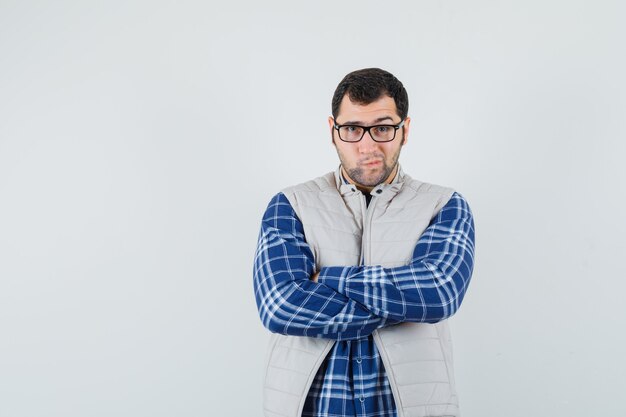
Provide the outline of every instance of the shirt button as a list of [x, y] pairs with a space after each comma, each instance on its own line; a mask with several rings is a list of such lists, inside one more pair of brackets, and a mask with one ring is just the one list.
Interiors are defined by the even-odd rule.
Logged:
[[378, 189], [376, 192], [379, 194], [383, 193], [382, 192], [382, 189]]
[[360, 396], [359, 400], [360, 402], [364, 402], [365, 400], [363, 396]]
[[362, 358], [360, 357], [359, 356], [356, 360], [356, 362], [360, 364], [362, 362]]

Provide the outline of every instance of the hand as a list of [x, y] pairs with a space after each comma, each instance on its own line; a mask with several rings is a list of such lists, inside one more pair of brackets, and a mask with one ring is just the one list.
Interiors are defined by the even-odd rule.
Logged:
[[317, 283], [319, 274], [319, 271], [317, 272], [311, 276], [310, 280]]

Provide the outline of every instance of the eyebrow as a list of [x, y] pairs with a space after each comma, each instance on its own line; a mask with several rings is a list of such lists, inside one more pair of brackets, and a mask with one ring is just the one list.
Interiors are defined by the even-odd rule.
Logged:
[[[393, 122], [393, 118], [390, 116], [386, 116], [375, 119], [374, 122], [373, 120], [374, 125], [381, 122], [387, 120], [391, 120], [389, 121]], [[348, 121], [344, 123], [341, 124], [344, 125], [362, 125], [362, 122], [360, 121]]]

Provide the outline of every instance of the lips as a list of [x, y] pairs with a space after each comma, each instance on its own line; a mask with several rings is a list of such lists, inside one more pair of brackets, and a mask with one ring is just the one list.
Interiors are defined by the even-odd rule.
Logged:
[[368, 166], [372, 166], [377, 165], [382, 163], [382, 160], [377, 159], [375, 160], [371, 160], [365, 161], [361, 164]]

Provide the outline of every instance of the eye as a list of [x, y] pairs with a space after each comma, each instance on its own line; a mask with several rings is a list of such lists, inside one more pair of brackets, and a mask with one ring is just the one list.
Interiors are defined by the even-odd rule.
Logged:
[[390, 126], [378, 126], [375, 128], [378, 133], [388, 133], [391, 128]]

